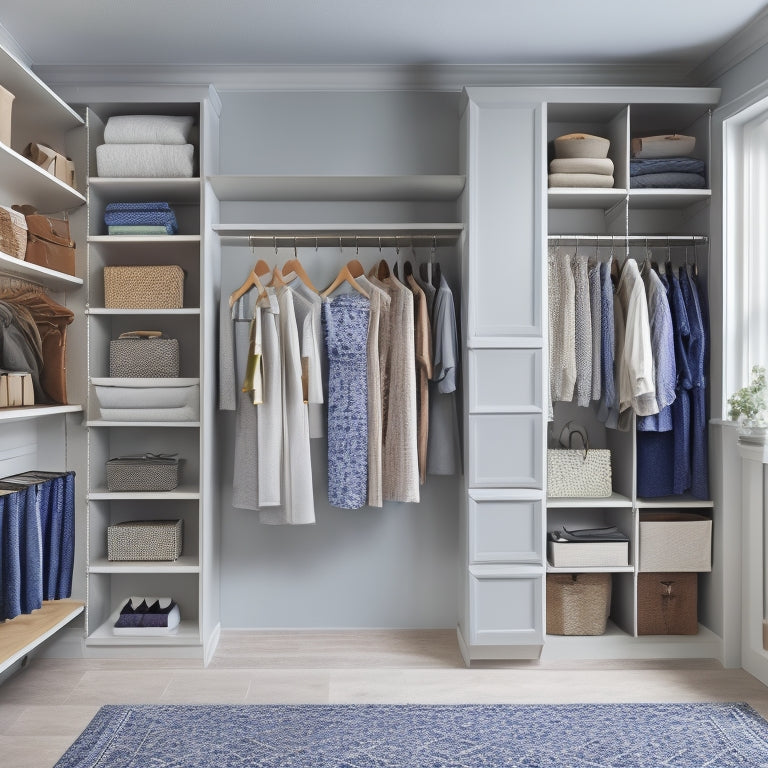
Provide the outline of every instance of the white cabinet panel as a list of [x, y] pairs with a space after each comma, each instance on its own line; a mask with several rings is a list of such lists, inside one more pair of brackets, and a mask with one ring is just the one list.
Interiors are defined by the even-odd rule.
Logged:
[[468, 355], [469, 393], [470, 413], [483, 413], [518, 412], [522, 410], [542, 410], [542, 349], [527, 348], [525, 349], [469, 349]]
[[532, 103], [481, 105], [470, 100], [468, 172], [469, 202], [469, 337], [542, 336], [541, 205], [542, 174], [540, 158], [541, 144], [540, 140], [542, 105]]
[[502, 414], [486, 415], [469, 415], [469, 447], [468, 466], [469, 488], [494, 487], [499, 488], [510, 487], [543, 488], [543, 414]]
[[471, 620], [470, 625], [471, 643], [491, 645], [514, 644], [530, 644], [543, 642], [542, 575], [530, 574], [499, 576], [481, 576], [470, 574], [471, 605]]
[[542, 551], [543, 547], [542, 513], [543, 503], [541, 499], [499, 500], [477, 500], [470, 497], [468, 502], [469, 516], [469, 537], [470, 561], [476, 563], [506, 562], [510, 563], [519, 562], [543, 563]]

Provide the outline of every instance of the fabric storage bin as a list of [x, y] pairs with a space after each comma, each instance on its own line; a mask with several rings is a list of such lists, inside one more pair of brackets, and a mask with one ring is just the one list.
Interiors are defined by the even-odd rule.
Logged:
[[138, 456], [128, 456], [111, 459], [106, 462], [106, 472], [107, 488], [109, 492], [122, 491], [169, 491], [175, 489], [179, 483], [179, 459], [175, 455], [149, 454]]
[[574, 573], [572, 574], [546, 574], [546, 599], [547, 633], [554, 635], [603, 635], [610, 612], [612, 581], [610, 573]]
[[108, 561], [175, 561], [182, 554], [183, 540], [183, 519], [174, 520], [128, 521], [108, 526], [107, 533]]
[[15, 95], [0, 84], [0, 142], [10, 147], [11, 143], [12, 111], [12, 107]]
[[547, 541], [548, 560], [555, 567], [573, 568], [584, 567], [596, 567], [629, 566], [629, 542], [600, 542], [588, 543]]
[[100, 407], [101, 419], [119, 421], [196, 421], [199, 417], [199, 379], [135, 378], [99, 378], [92, 381]]
[[700, 514], [674, 511], [644, 511], [640, 513], [639, 572], [711, 572], [711, 556], [712, 520]]
[[26, 254], [28, 235], [28, 228], [24, 214], [5, 206], [0, 206], [0, 252], [24, 261]]
[[637, 627], [638, 635], [692, 635], [698, 633], [697, 598], [698, 574], [691, 572], [670, 572], [666, 573], [638, 573], [637, 594]]
[[105, 308], [150, 309], [171, 309], [183, 307], [184, 270], [178, 265], [141, 265], [137, 266], [104, 266], [104, 280]]
[[178, 378], [180, 369], [178, 340], [165, 337], [158, 331], [130, 331], [122, 334], [116, 339], [110, 341], [109, 349], [110, 377], [142, 378]]

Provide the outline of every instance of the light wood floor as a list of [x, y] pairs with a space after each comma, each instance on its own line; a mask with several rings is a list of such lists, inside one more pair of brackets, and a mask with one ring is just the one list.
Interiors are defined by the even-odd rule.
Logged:
[[51, 768], [104, 703], [535, 703], [664, 701], [677, 702], [712, 701], [746, 701], [768, 719], [768, 689], [743, 670], [725, 670], [715, 661], [550, 663], [522, 662], [464, 667], [457, 649], [454, 631], [404, 632], [350, 632], [245, 633], [225, 631], [213, 662], [206, 670], [196, 661], [145, 660], [88, 660], [34, 659], [28, 667], [0, 686], [0, 764], [5, 768]]

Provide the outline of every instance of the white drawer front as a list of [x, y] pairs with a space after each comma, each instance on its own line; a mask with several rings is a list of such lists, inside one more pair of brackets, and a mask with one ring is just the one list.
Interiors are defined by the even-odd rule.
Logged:
[[471, 609], [471, 643], [476, 644], [496, 645], [513, 644], [533, 644], [543, 642], [542, 575], [524, 575], [481, 577], [470, 575]]
[[469, 445], [468, 468], [469, 487], [485, 487], [502, 488], [506, 487], [543, 488], [543, 414], [497, 414], [493, 415], [469, 415]]
[[542, 349], [470, 349], [468, 353], [469, 393], [470, 413], [513, 412], [542, 408]]
[[504, 562], [509, 563], [534, 563], [543, 565], [543, 543], [542, 514], [543, 502], [539, 500], [477, 500], [469, 498], [469, 536], [470, 560], [474, 563]]

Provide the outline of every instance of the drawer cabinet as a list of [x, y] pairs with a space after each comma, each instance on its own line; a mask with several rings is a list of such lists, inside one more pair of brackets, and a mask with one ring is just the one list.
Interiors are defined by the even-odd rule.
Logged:
[[543, 506], [543, 499], [491, 499], [475, 498], [470, 493], [468, 515], [469, 556], [471, 563], [513, 562], [543, 564], [542, 522]]

